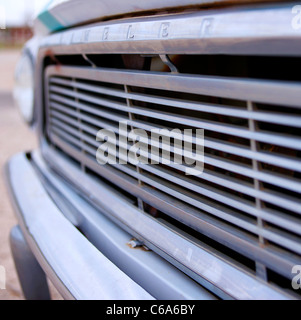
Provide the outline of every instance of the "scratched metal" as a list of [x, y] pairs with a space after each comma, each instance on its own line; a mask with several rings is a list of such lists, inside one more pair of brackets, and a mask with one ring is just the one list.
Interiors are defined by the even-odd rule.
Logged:
[[44, 38], [41, 43], [41, 47], [51, 47], [56, 53], [78, 53], [83, 52], [87, 54], [92, 53], [160, 53], [185, 53], [189, 54], [212, 53], [237, 53], [282, 55], [280, 54], [301, 55], [301, 32], [292, 28], [292, 5], [267, 6], [259, 9], [251, 8], [200, 11], [196, 13], [159, 16], [102, 23], [54, 34]]

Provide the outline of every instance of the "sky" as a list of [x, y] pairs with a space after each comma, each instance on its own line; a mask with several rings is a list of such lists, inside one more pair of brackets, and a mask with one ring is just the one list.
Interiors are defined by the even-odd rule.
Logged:
[[5, 17], [5, 23], [7, 27], [12, 26], [20, 26], [26, 24], [32, 20], [34, 16], [36, 16], [51, 0], [0, 0], [0, 24], [3, 25], [3, 20]]

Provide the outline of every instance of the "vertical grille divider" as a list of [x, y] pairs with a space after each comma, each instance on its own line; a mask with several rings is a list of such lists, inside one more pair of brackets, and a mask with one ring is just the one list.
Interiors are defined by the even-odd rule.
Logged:
[[[141, 198], [137, 198], [138, 204], [139, 210], [140, 208], [143, 212], [144, 210], [144, 203]], [[132, 107], [134, 106], [131, 100], [127, 98], [126, 99], [127, 105], [128, 107]], [[134, 121], [135, 120], [135, 116], [131, 113], [129, 112], [128, 114], [130, 121]], [[124, 85], [124, 89], [126, 93], [130, 93], [131, 90], [130, 89], [127, 85]], [[138, 174], [142, 174], [141, 169], [139, 166], [136, 166], [136, 170]], [[139, 179], [138, 178], [138, 183], [139, 187], [142, 187], [143, 182]], [[131, 126], [131, 130], [135, 129], [133, 128], [135, 127]]]
[[[80, 118], [81, 110], [78, 108], [76, 108], [76, 112], [80, 115], [77, 117], [77, 121], [79, 125], [79, 129], [78, 129], [81, 135], [83, 134], [83, 130], [81, 128], [81, 122], [82, 122]], [[82, 162], [81, 164], [81, 168], [83, 172], [86, 172], [86, 168]], [[81, 147], [81, 152], [84, 156], [86, 154], [85, 149], [86, 148]], [[73, 86], [73, 89], [76, 94], [78, 91], [77, 87], [75, 86]], [[80, 139], [81, 145], [85, 145], [85, 141], [81, 138]], [[79, 103], [79, 100], [76, 96], [75, 98], [75, 102], [78, 103]], [[75, 83], [76, 81], [76, 79], [74, 78], [72, 78], [72, 82]]]
[[[263, 264], [256, 261], [256, 272], [257, 276], [265, 281], [268, 281], [267, 272], [266, 266]], [[257, 126], [256, 121], [252, 120], [254, 119], [249, 119], [249, 130], [253, 132], [257, 132]], [[258, 152], [258, 142], [251, 138], [250, 142], [251, 150], [254, 152]], [[264, 204], [261, 199], [257, 198], [255, 200], [256, 207], [260, 213], [264, 206]], [[252, 160], [253, 171], [259, 171], [260, 169], [260, 165], [257, 160], [253, 159]], [[254, 183], [254, 187], [257, 191], [258, 190], [262, 189], [262, 183], [257, 179], [253, 179]], [[257, 217], [257, 225], [259, 229], [263, 229], [264, 227], [264, 222], [261, 217]], [[254, 103], [250, 101], [247, 102], [247, 107], [248, 111], [254, 112], [255, 108]], [[264, 246], [266, 244], [266, 240], [260, 235], [258, 237], [260, 246]]]

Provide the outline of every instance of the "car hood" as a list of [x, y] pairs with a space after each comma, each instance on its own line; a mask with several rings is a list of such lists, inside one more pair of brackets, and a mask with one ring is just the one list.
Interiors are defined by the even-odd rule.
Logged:
[[35, 22], [35, 32], [39, 34], [46, 34], [61, 30], [86, 23], [109, 19], [115, 16], [120, 16], [128, 14], [134, 14], [146, 12], [160, 11], [162, 12], [174, 8], [189, 8], [199, 6], [209, 6], [225, 4], [264, 2], [268, 2], [272, 0], [186, 0], [129, 0], [52, 0], [36, 19]]

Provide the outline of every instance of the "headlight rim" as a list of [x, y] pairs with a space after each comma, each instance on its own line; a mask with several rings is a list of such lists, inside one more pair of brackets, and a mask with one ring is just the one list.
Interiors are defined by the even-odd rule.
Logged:
[[[35, 65], [34, 58], [31, 53], [27, 48], [24, 48], [22, 52], [16, 67], [15, 69], [14, 82], [15, 80], [13, 94], [15, 103], [24, 121], [31, 127], [35, 122], [36, 115], [35, 108]], [[24, 94], [26, 94], [26, 89], [22, 89], [22, 84], [19, 88], [20, 83], [18, 84], [19, 79], [17, 78], [21, 75], [16, 74], [23, 71], [18, 70], [22, 67], [21, 63], [23, 62], [23, 68], [24, 66], [24, 58], [27, 58], [28, 65], [30, 70], [31, 86], [26, 88], [31, 91], [30, 111], [27, 115], [24, 111], [24, 105], [26, 107], [24, 101], [22, 101], [22, 96], [24, 99]]]

